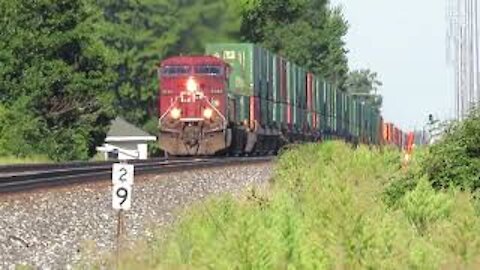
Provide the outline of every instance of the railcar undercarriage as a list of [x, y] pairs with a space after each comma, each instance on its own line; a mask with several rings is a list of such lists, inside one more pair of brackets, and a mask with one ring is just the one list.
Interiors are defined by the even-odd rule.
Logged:
[[229, 148], [231, 141], [231, 129], [213, 128], [201, 122], [196, 123], [187, 123], [174, 129], [161, 128], [162, 129], [159, 135], [159, 139], [160, 147], [171, 155], [180, 156], [191, 156], [214, 155], [223, 150]]

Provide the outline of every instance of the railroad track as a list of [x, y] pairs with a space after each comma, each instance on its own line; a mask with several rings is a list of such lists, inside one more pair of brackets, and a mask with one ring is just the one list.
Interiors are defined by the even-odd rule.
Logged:
[[[21, 192], [40, 188], [44, 188], [58, 186], [63, 186], [91, 181], [106, 180], [111, 178], [112, 162], [71, 162], [73, 163], [53, 164], [20, 165], [0, 166], [0, 193]], [[213, 167], [226, 166], [238, 164], [246, 164], [267, 162], [272, 160], [274, 156], [266, 156], [262, 157], [236, 157], [184, 159], [156, 159], [141, 161], [133, 161], [128, 163], [135, 165], [135, 176], [155, 173], [163, 173], [208, 167]]]

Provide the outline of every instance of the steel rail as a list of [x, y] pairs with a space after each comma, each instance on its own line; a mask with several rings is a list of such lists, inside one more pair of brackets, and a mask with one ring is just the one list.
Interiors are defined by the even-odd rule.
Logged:
[[[111, 178], [112, 162], [98, 162], [87, 164], [74, 164], [70, 167], [64, 164], [56, 167], [43, 167], [39, 166], [37, 170], [11, 172], [7, 174], [0, 174], [0, 193], [22, 192], [42, 188], [47, 188], [57, 186], [65, 186], [73, 184], [84, 183], [92, 181], [106, 180]], [[137, 161], [130, 163], [135, 165], [135, 176], [156, 173], [164, 173], [196, 169], [210, 167], [219, 167], [239, 164], [260, 163], [271, 161], [274, 158], [271, 156], [263, 157], [251, 157], [247, 158], [243, 157], [221, 158], [193, 159], [165, 160], [159, 160]]]
[[[110, 165], [116, 161], [111, 160], [109, 161], [75, 161], [59, 163], [38, 163], [22, 164], [18, 164], [0, 165], [0, 175], [7, 173], [15, 173], [19, 172], [48, 170], [64, 168], [69, 168], [86, 167], [94, 165]], [[148, 159], [149, 162], [160, 161], [164, 161], [168, 158], [154, 158], [152, 159]], [[147, 162], [144, 160], [133, 160], [128, 162], [132, 164], [142, 163]], [[184, 158], [175, 157], [167, 160], [187, 160], [190, 158]]]

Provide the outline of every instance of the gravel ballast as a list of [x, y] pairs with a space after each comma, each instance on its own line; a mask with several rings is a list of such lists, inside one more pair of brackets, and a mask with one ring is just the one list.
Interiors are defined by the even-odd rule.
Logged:
[[[13, 265], [26, 264], [41, 269], [67, 269], [76, 264], [92, 245], [96, 251], [105, 252], [113, 249], [116, 229], [116, 214], [111, 207], [111, 187], [109, 181], [58, 189], [33, 192], [0, 197], [0, 269], [10, 269]], [[190, 204], [215, 194], [228, 193], [239, 193], [252, 186], [262, 186], [267, 183], [272, 174], [272, 163], [261, 164], [232, 166], [217, 168], [202, 169], [144, 177], [137, 177], [134, 188], [132, 210], [126, 213], [126, 225], [128, 237], [134, 239], [146, 236], [148, 230], [152, 225], [161, 227], [173, 223], [179, 210], [183, 209]]]

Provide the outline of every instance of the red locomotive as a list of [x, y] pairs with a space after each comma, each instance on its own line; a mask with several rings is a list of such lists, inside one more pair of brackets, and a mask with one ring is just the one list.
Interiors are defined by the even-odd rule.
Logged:
[[223, 60], [210, 56], [181, 56], [169, 58], [163, 61], [159, 70], [160, 83], [159, 96], [159, 117], [160, 132], [159, 140], [161, 148], [172, 155], [211, 155], [229, 147], [231, 140], [231, 133], [227, 128], [228, 122], [226, 118], [227, 104], [227, 93], [230, 68]]

